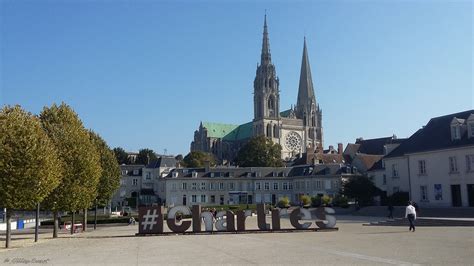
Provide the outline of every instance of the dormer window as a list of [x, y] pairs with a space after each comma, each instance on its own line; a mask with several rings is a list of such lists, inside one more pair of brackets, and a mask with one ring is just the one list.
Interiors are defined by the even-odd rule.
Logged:
[[177, 178], [178, 176], [178, 172], [176, 171], [175, 170], [172, 174], [173, 179], [174, 178]]
[[465, 123], [464, 125], [465, 120], [454, 117], [451, 122], [451, 140], [460, 140], [462, 134], [464, 130], [465, 133], [466, 127]]
[[455, 125], [457, 126], [452, 126], [451, 129], [452, 140], [459, 140], [461, 138], [460, 135], [460, 126]]
[[192, 174], [192, 178], [197, 178], [197, 174], [198, 175], [196, 171], [193, 171]]
[[466, 121], [468, 133], [468, 138], [474, 138], [474, 114], [471, 114], [467, 119]]

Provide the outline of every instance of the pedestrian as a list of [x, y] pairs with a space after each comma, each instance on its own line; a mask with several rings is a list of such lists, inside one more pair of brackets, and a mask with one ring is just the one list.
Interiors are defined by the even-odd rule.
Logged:
[[410, 224], [409, 231], [410, 231], [413, 229], [412, 233], [413, 232], [415, 231], [415, 227], [414, 222], [416, 219], [416, 211], [414, 206], [413, 206], [411, 201], [409, 201], [407, 206], [406, 208], [406, 212], [405, 217], [409, 219], [408, 220]]
[[389, 213], [388, 217], [389, 219], [393, 219], [393, 213], [394, 207], [392, 203], [390, 202], [389, 201], [388, 208]]
[[415, 202], [413, 202], [413, 207], [414, 207], [417, 214], [418, 216], [420, 214], [419, 209], [419, 207], [417, 203]]

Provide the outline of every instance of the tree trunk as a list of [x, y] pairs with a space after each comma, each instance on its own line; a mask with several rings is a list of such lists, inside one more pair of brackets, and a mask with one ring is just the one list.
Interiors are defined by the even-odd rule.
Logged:
[[96, 230], [97, 224], [97, 210], [98, 206], [97, 201], [96, 199], [95, 206], [95, 210], [94, 217], [95, 215], [94, 220], [94, 230]]
[[35, 218], [35, 242], [38, 242], [39, 234], [39, 219], [40, 207], [40, 203], [37, 203], [36, 213]]
[[6, 211], [6, 243], [5, 247], [8, 248], [10, 247], [11, 237], [11, 209], [7, 208]]
[[88, 209], [86, 208], [82, 211], [84, 212], [83, 217], [83, 226], [82, 231], [85, 232], [87, 231], [87, 215]]
[[53, 238], [57, 238], [58, 236], [59, 222], [58, 211], [54, 211], [53, 214], [54, 225], [53, 226]]
[[74, 226], [75, 216], [75, 211], [72, 211], [71, 214], [71, 223], [70, 234], [73, 235], [74, 233], [74, 228], [75, 230]]

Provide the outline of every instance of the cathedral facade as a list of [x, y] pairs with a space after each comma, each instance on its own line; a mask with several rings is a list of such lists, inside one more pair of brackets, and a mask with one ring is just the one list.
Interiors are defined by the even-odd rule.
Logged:
[[280, 96], [279, 79], [277, 75], [275, 65], [271, 62], [271, 57], [267, 23], [265, 15], [260, 64], [257, 65], [256, 76], [253, 84], [254, 92], [254, 117], [252, 121], [241, 125], [201, 122], [200, 126], [194, 133], [194, 139], [191, 144], [191, 151], [201, 151], [213, 153], [221, 162], [230, 162], [235, 158], [240, 148], [252, 137], [263, 135], [282, 146], [282, 159], [287, 160], [305, 152], [309, 149], [322, 151], [323, 140], [322, 119], [322, 111], [316, 101], [305, 38], [304, 42], [300, 76], [297, 101], [295, 106], [283, 111], [280, 108]]

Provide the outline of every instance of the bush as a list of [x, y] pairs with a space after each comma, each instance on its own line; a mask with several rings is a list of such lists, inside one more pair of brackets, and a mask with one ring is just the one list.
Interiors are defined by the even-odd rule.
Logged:
[[283, 197], [278, 201], [277, 206], [280, 208], [288, 208], [290, 206], [290, 202], [289, 198], [285, 196], [286, 197]]
[[313, 207], [320, 207], [321, 205], [321, 197], [317, 196], [315, 196], [311, 197], [312, 208]]
[[325, 206], [329, 205], [331, 201], [331, 197], [327, 196], [329, 195], [324, 195], [321, 199], [321, 203]]
[[404, 192], [400, 191], [401, 192], [397, 192], [391, 195], [388, 200], [392, 203], [393, 206], [405, 206], [407, 203], [409, 199], [409, 197], [408, 192]]
[[336, 196], [333, 200], [333, 205], [336, 206], [344, 208], [348, 208], [349, 206], [347, 197], [343, 196]]
[[304, 207], [305, 206], [310, 206], [311, 204], [311, 197], [307, 195], [302, 195], [300, 198], [300, 200]]

